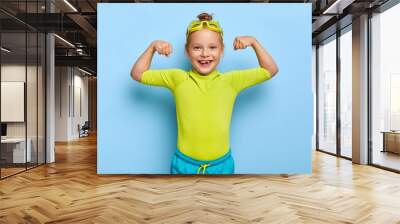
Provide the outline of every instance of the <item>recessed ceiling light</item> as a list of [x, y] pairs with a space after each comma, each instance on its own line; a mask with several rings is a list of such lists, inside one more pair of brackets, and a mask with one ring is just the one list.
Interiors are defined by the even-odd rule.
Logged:
[[3, 51], [7, 53], [10, 53], [12, 51], [4, 47], [1, 47], [1, 51]]
[[327, 14], [342, 14], [344, 9], [353, 3], [356, 0], [337, 0], [327, 8], [322, 14], [326, 15]]
[[78, 12], [78, 10], [69, 2], [67, 1], [69, 0], [64, 0], [64, 1], [73, 11]]
[[91, 76], [93, 75], [89, 72], [78, 67], [78, 71], [79, 70], [84, 73], [90, 75]]
[[74, 48], [75, 48], [75, 45], [74, 45], [65, 39], [60, 36], [56, 34], [53, 35], [68, 45]]

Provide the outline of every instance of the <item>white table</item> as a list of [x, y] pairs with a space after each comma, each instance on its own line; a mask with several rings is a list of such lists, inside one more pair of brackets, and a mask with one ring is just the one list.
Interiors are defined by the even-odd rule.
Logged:
[[[1, 144], [4, 145], [13, 145], [13, 163], [20, 163], [31, 162], [31, 146], [32, 142], [30, 138], [28, 138], [26, 139], [28, 144], [27, 145], [27, 149], [25, 152], [25, 138], [8, 138], [4, 139], [1, 139]], [[27, 161], [24, 160], [27, 159]], [[25, 153], [26, 151], [26, 155]]]

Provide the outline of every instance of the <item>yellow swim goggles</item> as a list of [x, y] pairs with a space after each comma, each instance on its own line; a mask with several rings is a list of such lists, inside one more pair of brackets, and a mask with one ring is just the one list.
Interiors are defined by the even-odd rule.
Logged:
[[188, 39], [189, 34], [196, 31], [200, 30], [204, 28], [220, 33], [222, 36], [223, 34], [223, 33], [222, 29], [217, 21], [208, 21], [203, 20], [203, 21], [192, 21], [188, 27], [186, 34], [186, 35]]

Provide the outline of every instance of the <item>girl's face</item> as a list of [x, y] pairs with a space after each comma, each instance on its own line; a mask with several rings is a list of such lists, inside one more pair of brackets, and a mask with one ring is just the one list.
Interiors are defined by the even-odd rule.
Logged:
[[222, 42], [222, 38], [220, 34], [216, 32], [206, 29], [201, 29], [203, 30], [196, 31], [190, 34], [187, 46], [186, 47], [186, 53], [194, 69], [198, 72], [203, 75], [207, 75], [213, 71], [219, 63], [220, 60], [223, 54], [224, 47]]

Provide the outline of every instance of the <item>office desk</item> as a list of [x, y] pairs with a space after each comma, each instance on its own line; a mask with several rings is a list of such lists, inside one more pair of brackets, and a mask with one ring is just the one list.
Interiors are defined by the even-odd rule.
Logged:
[[[32, 142], [30, 138], [27, 138], [27, 142], [26, 153], [25, 155], [25, 138], [7, 138], [5, 139], [1, 139], [1, 154], [2, 158], [6, 160], [6, 162], [13, 163], [20, 163], [31, 162], [31, 146]], [[27, 159], [27, 161], [24, 160]]]
[[383, 151], [381, 152], [390, 152], [398, 154], [400, 154], [400, 132], [398, 131], [384, 131], [380, 133], [383, 133]]

